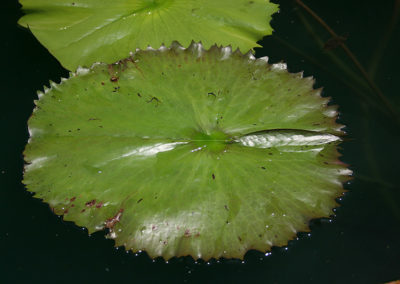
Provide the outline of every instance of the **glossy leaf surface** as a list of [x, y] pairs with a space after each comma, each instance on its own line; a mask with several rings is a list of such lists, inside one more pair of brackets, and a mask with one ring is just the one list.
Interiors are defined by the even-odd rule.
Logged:
[[269, 24], [272, 14], [278, 10], [277, 5], [265, 0], [151, 0], [35, 0], [20, 0], [26, 15], [20, 19], [19, 23], [23, 26], [28, 27], [43, 45], [69, 70], [75, 70], [79, 66], [89, 67], [95, 62], [113, 63], [118, 60], [126, 57], [137, 48], [145, 49], [149, 46], [159, 47], [163, 44], [169, 46], [173, 41], [177, 41], [187, 48], [192, 40], [201, 41], [207, 49], [213, 44], [224, 45], [231, 45], [234, 49], [239, 48], [244, 52], [258, 46], [256, 42], [264, 36], [272, 33], [272, 29]]
[[250, 249], [265, 251], [274, 246], [283, 246], [300, 231], [307, 231], [309, 219], [330, 216], [337, 205], [335, 201], [343, 192], [342, 184], [352, 172], [338, 159], [337, 145], [340, 141], [341, 127], [335, 121], [337, 114], [334, 107], [326, 105], [329, 99], [320, 97], [320, 90], [312, 89], [313, 79], [288, 73], [282, 64], [268, 65], [266, 60], [231, 52], [229, 48], [212, 48], [206, 52], [198, 43], [185, 50], [176, 44], [170, 49], [140, 51], [111, 68], [101, 63], [88, 70], [84, 69], [41, 93], [34, 113], [29, 122], [31, 137], [25, 151], [27, 164], [24, 179], [27, 188], [50, 205], [56, 214], [64, 215], [64, 219], [88, 228], [90, 233], [107, 228], [118, 246], [122, 245], [134, 251], [145, 250], [152, 257], [161, 256], [168, 259], [174, 256], [190, 255], [196, 258], [241, 258]]

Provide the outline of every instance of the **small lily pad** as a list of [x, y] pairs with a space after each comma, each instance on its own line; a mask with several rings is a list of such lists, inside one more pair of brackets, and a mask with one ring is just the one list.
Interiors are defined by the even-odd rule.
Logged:
[[301, 74], [288, 73], [284, 64], [268, 65], [266, 58], [255, 59], [251, 54], [243, 55], [228, 48], [213, 47], [207, 51], [199, 44], [193, 43], [187, 50], [176, 44], [167, 49], [138, 51], [131, 57], [112, 65], [96, 64], [90, 69], [80, 69], [59, 84], [51, 83], [51, 88], [39, 93], [39, 99], [29, 123], [30, 138], [25, 151], [26, 164], [24, 179], [27, 188], [50, 205], [54, 212], [81, 226], [87, 227], [90, 233], [107, 228], [116, 245], [134, 251], [145, 250], [152, 258], [161, 256], [167, 259], [176, 256], [190, 255], [194, 258], [242, 258], [249, 249], [267, 251], [273, 246], [283, 246], [300, 231], [307, 231], [309, 219], [331, 216], [336, 200], [343, 192], [342, 182], [347, 181], [351, 172], [340, 160], [337, 146], [341, 139], [341, 126], [335, 122], [337, 116], [336, 107], [327, 106], [329, 99], [320, 96], [321, 90], [313, 90], [313, 78], [302, 78]]
[[149, 46], [158, 47], [164, 44], [169, 46], [175, 40], [187, 47], [193, 41], [201, 41], [206, 49], [215, 44], [222, 45], [231, 45], [234, 49], [239, 48], [244, 52], [258, 46], [256, 42], [264, 36], [272, 34], [272, 29], [269, 24], [272, 14], [278, 10], [278, 6], [266, 0], [184, 0], [114, 0], [110, 1], [90, 0], [20, 0], [26, 15], [20, 19], [19, 24], [30, 29], [40, 42], [69, 70], [76, 70], [78, 65], [89, 67], [95, 62], [113, 63], [118, 60], [126, 57], [137, 48], [145, 49]]

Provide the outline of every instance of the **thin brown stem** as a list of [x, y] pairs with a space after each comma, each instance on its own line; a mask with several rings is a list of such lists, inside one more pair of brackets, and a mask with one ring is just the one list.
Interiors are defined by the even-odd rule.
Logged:
[[[377, 95], [391, 113], [396, 119], [398, 123], [399, 121], [396, 111], [393, 108], [391, 104], [378, 87], [369, 76], [361, 64], [355, 56], [346, 45], [344, 42], [340, 42], [340, 45], [359, 70], [371, 88]], [[330, 33], [333, 38], [338, 38], [338, 36], [317, 14], [305, 4], [300, 0], [296, 0], [296, 3], [303, 8]]]
[[[369, 90], [371, 90], [370, 89], [369, 85], [365, 82], [365, 79], [358, 73], [360, 72], [355, 72], [350, 68], [349, 68], [347, 64], [343, 62], [339, 56], [338, 56], [333, 52], [326, 52], [325, 54], [340, 68], [345, 72], [347, 78], [353, 80], [361, 87], [365, 88]], [[298, 16], [300, 20], [303, 24], [304, 26], [316, 42], [322, 49], [324, 45], [324, 42], [317, 33], [316, 34], [306, 18], [303, 14], [299, 9], [298, 14]], [[353, 85], [355, 85], [354, 82]]]
[[338, 36], [318, 15], [305, 4], [300, 0], [296, 0], [297, 4], [304, 8], [308, 13], [324, 27], [334, 38], [338, 37]]

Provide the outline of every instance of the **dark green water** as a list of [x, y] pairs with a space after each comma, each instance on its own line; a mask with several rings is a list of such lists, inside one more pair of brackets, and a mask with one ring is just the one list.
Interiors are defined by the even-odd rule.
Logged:
[[[0, 119], [0, 283], [75, 283], [198, 282], [312, 283], [380, 283], [400, 278], [400, 206], [399, 165], [400, 127], [384, 106], [369, 89], [350, 59], [340, 48], [329, 51], [322, 49], [322, 45], [331, 37], [319, 24], [292, 1], [279, 1], [282, 13], [276, 14], [272, 23], [276, 33], [262, 41], [263, 49], [257, 49], [257, 56], [269, 55], [271, 62], [286, 61], [291, 72], [304, 71], [305, 76], [313, 75], [317, 81], [317, 87], [324, 86], [324, 93], [340, 106], [340, 122], [347, 125], [348, 139], [342, 145], [343, 161], [350, 164], [355, 174], [354, 180], [344, 186], [349, 190], [341, 201], [333, 219], [312, 221], [312, 234], [298, 234], [299, 239], [289, 243], [288, 249], [274, 248], [269, 256], [253, 251], [247, 253], [244, 263], [234, 260], [222, 260], [196, 264], [189, 258], [172, 259], [168, 264], [161, 260], [152, 261], [146, 254], [135, 255], [113, 248], [113, 241], [104, 239], [102, 232], [89, 237], [85, 231], [55, 216], [46, 205], [31, 197], [21, 184], [23, 164], [22, 152], [28, 138], [26, 122], [32, 111], [36, 92], [51, 79], [57, 82], [61, 76], [68, 76], [56, 60], [41, 46], [27, 30], [17, 27], [16, 22], [21, 15], [16, 1], [4, 0], [1, 8], [2, 31], [0, 44], [2, 57]], [[371, 1], [325, 0], [303, 0], [340, 35], [349, 35], [346, 43], [366, 69], [395, 109], [399, 112], [400, 19], [391, 25], [393, 15], [400, 12], [400, 0]], [[356, 77], [349, 75], [353, 71]]]

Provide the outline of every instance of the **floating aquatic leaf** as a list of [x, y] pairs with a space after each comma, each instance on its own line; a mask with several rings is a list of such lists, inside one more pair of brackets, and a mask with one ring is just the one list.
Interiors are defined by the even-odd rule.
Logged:
[[272, 33], [272, 29], [269, 24], [272, 14], [278, 10], [277, 5], [265, 0], [149, 0], [114, 0], [110, 1], [98, 0], [20, 0], [26, 15], [20, 19], [19, 23], [23, 26], [28, 27], [43, 45], [69, 70], [75, 70], [79, 65], [90, 67], [93, 62], [102, 62], [111, 63], [128, 56], [130, 52], [138, 48], [144, 49], [148, 46], [158, 47], [163, 44], [169, 45], [174, 41], [178, 41], [184, 46], [188, 46], [192, 40], [202, 42], [206, 49], [215, 44], [222, 45], [231, 45], [234, 49], [238, 47], [244, 52], [260, 45], [255, 43], [264, 36]]
[[77, 73], [39, 94], [36, 108], [29, 122], [30, 138], [25, 151], [26, 166], [24, 180], [28, 190], [36, 193], [36, 197], [48, 202], [55, 213], [88, 229], [90, 233], [107, 228], [116, 245], [135, 251], [144, 250], [152, 257], [162, 256], [166, 259], [176, 256], [190, 255], [196, 258], [242, 258], [249, 249], [268, 250], [273, 246], [283, 246], [300, 231], [307, 231], [309, 219], [330, 216], [336, 204], [335, 199], [343, 193], [342, 182], [348, 179], [351, 172], [338, 158], [337, 145], [341, 140], [341, 126], [335, 123], [337, 113], [334, 106], [327, 106], [329, 99], [320, 96], [320, 90], [313, 90], [313, 78], [302, 78], [301, 74], [289, 74], [283, 64], [269, 65], [264, 58], [257, 59], [226, 48], [213, 47], [207, 51], [199, 44], [192, 44], [187, 50], [175, 44], [169, 49], [139, 51], [130, 58], [113, 65], [97, 64], [90, 69], [80, 69]]

